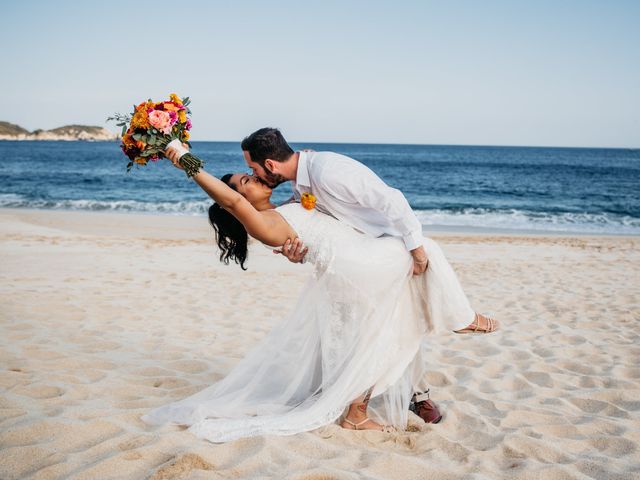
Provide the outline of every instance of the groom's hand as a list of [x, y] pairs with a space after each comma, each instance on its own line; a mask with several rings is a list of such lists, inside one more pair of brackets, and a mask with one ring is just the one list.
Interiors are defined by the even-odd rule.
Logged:
[[308, 251], [308, 247], [304, 247], [303, 243], [298, 237], [292, 241], [288, 238], [281, 250], [273, 250], [273, 254], [281, 254], [291, 261], [293, 263], [304, 263], [303, 261], [305, 256]]
[[413, 258], [413, 274], [418, 275], [422, 274], [427, 270], [428, 264], [428, 259], [425, 251], [423, 245], [413, 250], [411, 250], [411, 254]]

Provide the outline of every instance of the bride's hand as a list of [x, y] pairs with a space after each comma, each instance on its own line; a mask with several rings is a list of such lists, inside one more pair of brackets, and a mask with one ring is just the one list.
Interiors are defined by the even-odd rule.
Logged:
[[[180, 157], [186, 152], [179, 150], [181, 149], [171, 146], [166, 149], [164, 153], [167, 158], [172, 162], [175, 167], [184, 170], [182, 166], [179, 161]], [[188, 151], [188, 145], [182, 142], [182, 146]]]

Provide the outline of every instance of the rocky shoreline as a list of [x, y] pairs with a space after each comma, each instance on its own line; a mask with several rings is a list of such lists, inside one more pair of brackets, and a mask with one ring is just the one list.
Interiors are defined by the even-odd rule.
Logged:
[[8, 122], [0, 121], [0, 140], [19, 141], [114, 141], [118, 139], [118, 135], [102, 127], [95, 126], [75, 125], [69, 125], [49, 130], [36, 130], [31, 132], [17, 125]]

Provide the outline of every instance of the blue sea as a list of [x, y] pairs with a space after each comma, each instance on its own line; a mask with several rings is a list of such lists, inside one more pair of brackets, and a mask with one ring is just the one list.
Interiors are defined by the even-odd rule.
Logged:
[[[305, 143], [291, 146], [345, 154], [366, 164], [390, 185], [401, 189], [426, 230], [443, 230], [565, 233], [590, 234], [640, 234], [640, 150], [619, 149], [355, 144]], [[165, 160], [125, 173], [126, 159], [115, 142], [24, 142], [0, 141], [0, 207], [149, 213], [176, 215], [204, 215], [211, 201], [199, 188]], [[239, 142], [193, 142], [193, 152], [206, 162], [206, 168], [215, 175], [246, 170]], [[274, 199], [279, 202], [291, 196], [291, 187], [285, 183], [274, 192]]]

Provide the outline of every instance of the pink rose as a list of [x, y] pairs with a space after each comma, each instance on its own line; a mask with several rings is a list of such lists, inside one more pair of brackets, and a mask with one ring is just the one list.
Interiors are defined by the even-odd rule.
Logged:
[[159, 130], [163, 133], [167, 135], [171, 133], [172, 126], [176, 121], [176, 119], [171, 117], [170, 113], [165, 111], [154, 110], [149, 113], [149, 123], [155, 128]]

